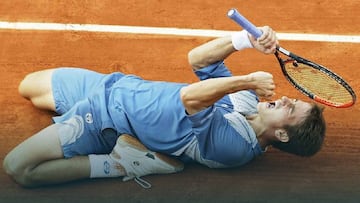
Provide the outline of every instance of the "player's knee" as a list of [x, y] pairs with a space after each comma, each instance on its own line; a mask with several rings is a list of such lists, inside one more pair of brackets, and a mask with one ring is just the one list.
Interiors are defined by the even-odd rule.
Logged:
[[25, 76], [25, 77], [20, 83], [18, 87], [18, 91], [21, 96], [31, 101], [34, 106], [38, 108], [50, 110], [55, 110], [55, 105], [54, 100], [52, 96], [51, 84], [50, 83], [51, 79], [49, 79], [51, 71], [45, 71], [41, 72], [37, 72], [31, 73]]
[[20, 83], [18, 87], [18, 91], [20, 95], [26, 98], [29, 98], [30, 96], [29, 91], [29, 87], [31, 79], [31, 74], [29, 74], [24, 77], [24, 78]]
[[28, 172], [31, 170], [27, 170], [23, 168], [19, 167], [19, 165], [17, 162], [10, 159], [8, 155], [4, 160], [3, 163], [3, 169], [4, 169], [6, 174], [10, 176], [13, 180], [22, 186], [26, 187], [30, 187], [35, 186], [33, 183], [31, 176], [32, 175]]
[[13, 163], [9, 157], [9, 156], [10, 155], [6, 156], [3, 162], [3, 169], [4, 169], [6, 174], [13, 178], [15, 178], [17, 175], [18, 177], [19, 171], [15, 165], [14, 162]]

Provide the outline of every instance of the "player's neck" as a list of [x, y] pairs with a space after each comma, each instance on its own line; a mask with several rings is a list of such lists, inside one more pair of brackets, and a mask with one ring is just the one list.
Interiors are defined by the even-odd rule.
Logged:
[[255, 132], [257, 137], [261, 137], [263, 133], [264, 133], [266, 129], [263, 124], [262, 125], [261, 118], [257, 115], [259, 114], [252, 114], [254, 115], [250, 115], [246, 117], [247, 121], [248, 121], [252, 128]]
[[260, 117], [256, 114], [254, 114], [246, 117], [248, 121], [255, 133], [259, 143], [262, 148], [265, 149], [269, 144], [269, 140], [267, 136], [266, 137], [267, 130], [266, 126], [262, 123]]

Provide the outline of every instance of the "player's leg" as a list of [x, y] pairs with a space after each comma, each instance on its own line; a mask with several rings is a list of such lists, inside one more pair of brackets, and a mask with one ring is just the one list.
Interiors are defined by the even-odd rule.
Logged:
[[58, 132], [60, 125], [58, 124], [53, 124], [23, 142], [16, 147], [5, 157], [3, 165], [4, 170], [17, 182], [21, 185], [28, 187], [57, 183], [60, 183], [89, 177], [90, 171], [88, 156], [82, 157], [81, 156], [68, 159], [64, 159], [62, 148], [59, 139]]
[[[183, 168], [183, 164], [179, 161], [158, 153], [149, 150], [136, 139], [128, 135], [119, 136], [116, 146], [110, 154], [92, 154], [88, 156], [76, 156], [65, 159], [63, 152], [64, 149], [59, 138], [59, 132], [69, 132], [69, 126], [65, 126], [65, 131], [63, 124], [53, 124], [26, 140], [15, 148], [5, 157], [3, 165], [4, 170], [18, 183], [26, 187], [33, 187], [42, 185], [55, 184], [76, 180], [88, 178], [95, 178], [116, 177], [125, 176], [124, 180], [128, 180], [150, 174], [159, 174], [180, 172]], [[72, 140], [72, 135], [68, 141]], [[75, 148], [75, 150], [82, 150]]]
[[24, 97], [32, 101], [35, 107], [48, 110], [54, 111], [61, 115], [68, 111], [71, 108], [78, 102], [88, 97], [95, 90], [103, 84], [105, 75], [94, 71], [80, 68], [73, 68], [61, 67], [61, 68], [42, 70], [28, 74], [22, 81], [19, 86], [19, 93]]
[[[20, 184], [28, 187], [41, 185], [61, 183], [84, 178], [89, 178], [91, 173], [89, 154], [106, 154], [110, 153], [118, 137], [117, 133], [108, 133], [105, 135], [101, 135], [101, 121], [90, 119], [92, 113], [89, 100], [82, 100], [75, 104], [75, 106], [68, 111], [66, 115], [57, 118], [56, 123], [48, 127], [26, 140], [11, 151], [4, 160], [4, 170]], [[122, 170], [116, 170], [111, 173], [105, 173], [103, 177], [116, 177], [126, 175]], [[109, 155], [94, 155], [91, 157], [96, 157], [102, 166], [106, 161], [110, 159]], [[106, 141], [111, 139], [112, 143]]]
[[37, 108], [55, 111], [55, 104], [52, 92], [52, 85], [51, 80], [54, 69], [47, 69], [49, 70], [44, 70], [28, 74], [21, 82], [18, 88], [20, 95], [30, 100]]

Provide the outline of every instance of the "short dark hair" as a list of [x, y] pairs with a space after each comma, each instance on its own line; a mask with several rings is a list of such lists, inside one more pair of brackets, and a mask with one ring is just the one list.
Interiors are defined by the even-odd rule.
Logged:
[[279, 141], [272, 143], [272, 146], [280, 150], [293, 154], [301, 156], [311, 156], [317, 153], [321, 149], [325, 136], [326, 129], [326, 125], [322, 112], [323, 114], [324, 107], [316, 104], [312, 102], [312, 107], [309, 111], [308, 116], [300, 123], [296, 125], [290, 126], [288, 125], [283, 127], [288, 133], [289, 138], [289, 142], [281, 142]]

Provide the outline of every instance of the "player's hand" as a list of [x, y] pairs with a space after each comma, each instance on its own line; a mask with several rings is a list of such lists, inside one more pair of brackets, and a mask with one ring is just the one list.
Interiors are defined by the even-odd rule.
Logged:
[[250, 41], [252, 44], [254, 48], [255, 48], [261, 52], [267, 54], [275, 53], [277, 47], [279, 43], [276, 34], [276, 32], [272, 30], [273, 29], [268, 26], [263, 26], [265, 27], [259, 27], [263, 34], [257, 39], [251, 36], [249, 36]]
[[268, 73], [269, 72], [258, 71], [250, 74], [249, 73], [251, 89], [253, 89], [259, 97], [264, 97], [262, 98], [268, 99], [274, 95], [275, 95], [274, 88], [275, 90], [275, 85], [274, 83], [272, 74]]

